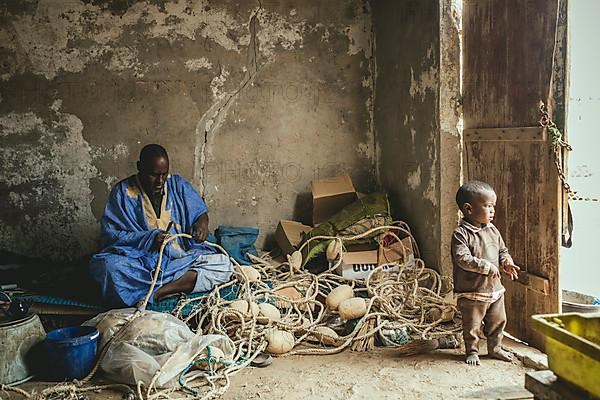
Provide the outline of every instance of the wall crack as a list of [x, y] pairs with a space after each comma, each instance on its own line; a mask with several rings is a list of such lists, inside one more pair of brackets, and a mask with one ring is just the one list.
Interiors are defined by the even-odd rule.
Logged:
[[213, 134], [221, 125], [231, 106], [238, 97], [241, 92], [249, 85], [253, 83], [261, 68], [258, 64], [258, 42], [256, 34], [257, 14], [263, 10], [262, 3], [258, 0], [259, 7], [252, 12], [249, 22], [250, 41], [248, 47], [248, 56], [251, 60], [246, 64], [252, 65], [253, 68], [248, 70], [244, 78], [237, 89], [215, 103], [209, 109], [201, 118], [196, 127], [196, 134], [197, 138], [202, 137], [201, 144], [197, 142], [195, 150], [194, 181], [199, 184], [201, 194], [204, 198], [206, 192], [205, 171], [207, 156], [209, 136]]

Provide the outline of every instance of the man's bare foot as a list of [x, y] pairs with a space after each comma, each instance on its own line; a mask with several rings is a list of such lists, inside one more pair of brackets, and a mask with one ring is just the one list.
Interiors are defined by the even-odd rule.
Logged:
[[468, 354], [466, 359], [466, 363], [470, 365], [480, 365], [480, 360], [478, 356], [478, 354], [474, 353], [470, 354]]
[[510, 352], [501, 349], [496, 352], [489, 353], [489, 356], [503, 361], [510, 362], [514, 359], [513, 354]]
[[171, 294], [178, 293], [189, 293], [193, 290], [197, 276], [197, 272], [193, 270], [187, 270], [180, 278], [165, 285], [159, 288], [155, 293], [153, 297], [154, 302], [158, 302], [166, 297]]

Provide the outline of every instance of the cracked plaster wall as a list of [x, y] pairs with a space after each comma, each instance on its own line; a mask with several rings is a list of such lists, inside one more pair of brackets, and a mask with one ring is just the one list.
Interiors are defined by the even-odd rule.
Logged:
[[[306, 218], [309, 207], [310, 180], [349, 171], [359, 191], [374, 189], [376, 157], [372, 109], [374, 90], [372, 13], [368, 2], [347, 0], [271, 1], [184, 0], [174, 1], [40, 0], [0, 1], [0, 35], [0, 250], [58, 260], [74, 259], [97, 250], [102, 207], [113, 184], [135, 172], [135, 161], [142, 145], [152, 142], [162, 143], [169, 150], [173, 171], [192, 181], [204, 195], [211, 210], [211, 227], [223, 224], [259, 226], [262, 234], [258, 244], [262, 246], [280, 218]], [[416, 83], [414, 90], [426, 99], [430, 96], [427, 84]]]
[[451, 237], [454, 229], [459, 219], [459, 212], [456, 205], [455, 198], [456, 192], [462, 181], [462, 143], [461, 139], [463, 122], [462, 116], [461, 97], [462, 76], [461, 69], [462, 1], [463, 0], [440, 0], [440, 96], [439, 100], [440, 128], [440, 198], [439, 215], [441, 236], [440, 241], [440, 257], [439, 270], [444, 275], [451, 276], [453, 267], [450, 253]]
[[439, 111], [440, 89], [440, 4], [439, 0], [406, 1], [382, 0], [374, 3], [373, 11], [376, 41], [376, 91], [374, 113], [375, 135], [378, 146], [379, 175], [382, 187], [388, 192], [395, 216], [409, 223], [420, 246], [422, 255], [427, 265], [439, 269], [441, 259], [440, 190], [440, 172], [444, 167], [440, 157], [440, 115]]

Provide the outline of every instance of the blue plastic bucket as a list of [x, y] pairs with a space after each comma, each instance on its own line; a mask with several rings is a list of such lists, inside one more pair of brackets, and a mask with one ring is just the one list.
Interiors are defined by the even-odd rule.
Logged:
[[81, 379], [89, 373], [94, 365], [98, 346], [99, 332], [95, 327], [85, 326], [73, 326], [59, 329], [50, 332], [47, 336], [45, 342], [47, 354], [47, 375], [48, 379], [56, 381], [69, 381], [75, 379]]

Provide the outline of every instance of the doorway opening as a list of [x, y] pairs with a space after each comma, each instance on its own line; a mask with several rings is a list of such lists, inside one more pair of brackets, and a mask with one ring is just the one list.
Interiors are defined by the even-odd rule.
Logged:
[[[596, 0], [569, 0], [569, 52], [570, 66], [568, 74], [569, 85], [567, 125], [568, 139], [574, 150], [569, 154], [569, 178], [571, 186], [580, 196], [600, 198], [600, 162], [598, 140], [598, 124], [596, 119], [600, 110], [600, 80], [597, 75], [600, 68], [600, 43], [597, 39], [597, 22], [600, 17], [600, 2]], [[571, 201], [571, 208], [574, 222], [573, 243], [571, 248], [561, 248], [560, 259], [560, 285], [563, 290], [584, 294], [596, 299], [600, 298], [600, 269], [598, 264], [597, 249], [600, 236], [600, 202], [592, 201]]]

